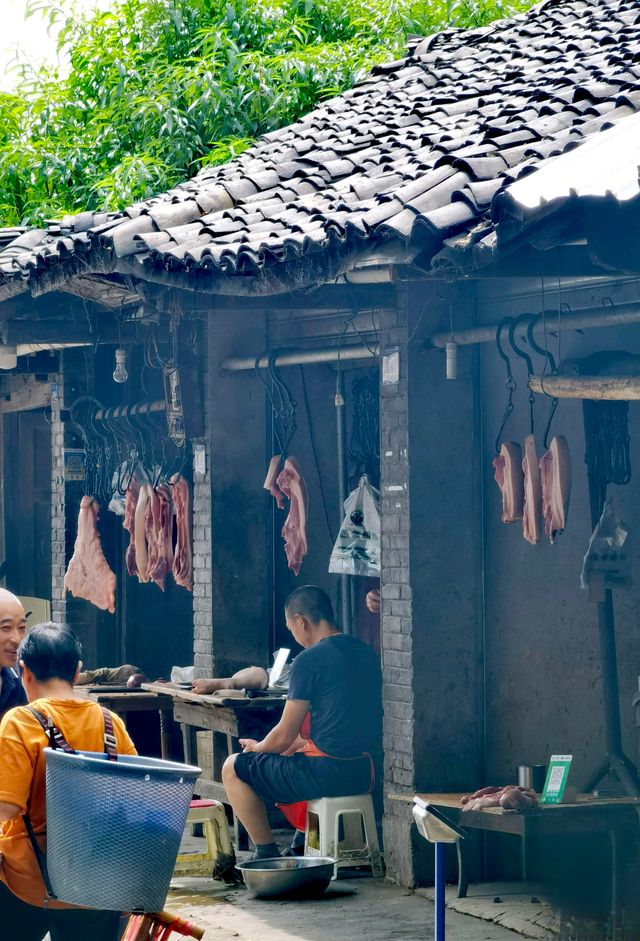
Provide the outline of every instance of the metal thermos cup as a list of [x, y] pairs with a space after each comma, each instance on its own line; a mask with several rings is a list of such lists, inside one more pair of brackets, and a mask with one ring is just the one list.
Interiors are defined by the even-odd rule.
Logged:
[[547, 765], [535, 765], [531, 766], [518, 766], [518, 784], [523, 787], [531, 789], [537, 793], [542, 792], [545, 782], [547, 769]]

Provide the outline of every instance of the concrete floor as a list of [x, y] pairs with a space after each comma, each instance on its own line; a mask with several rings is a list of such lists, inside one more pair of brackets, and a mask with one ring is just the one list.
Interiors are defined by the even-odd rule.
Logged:
[[[174, 880], [165, 908], [187, 918], [204, 928], [206, 941], [226, 941], [231, 938], [240, 941], [359, 941], [429, 941], [434, 937], [433, 923], [434, 913], [433, 903], [420, 895], [367, 875], [350, 878], [339, 878], [320, 899], [303, 901], [261, 900], [253, 898], [245, 887], [231, 888], [207, 878], [184, 878]], [[447, 910], [446, 923], [447, 941], [518, 941], [523, 935], [471, 916]]]

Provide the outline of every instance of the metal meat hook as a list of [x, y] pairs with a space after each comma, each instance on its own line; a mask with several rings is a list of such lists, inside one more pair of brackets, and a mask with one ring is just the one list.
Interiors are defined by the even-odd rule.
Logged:
[[529, 344], [533, 350], [546, 359], [550, 369], [550, 373], [553, 375], [557, 374], [557, 364], [555, 358], [551, 352], [538, 344], [534, 336], [534, 332], [535, 328], [542, 316], [541, 314], [538, 315], [529, 315], [531, 318], [527, 328], [527, 337]]
[[534, 371], [531, 358], [526, 351], [520, 348], [517, 343], [515, 334], [518, 327], [531, 320], [534, 315], [526, 313], [513, 319], [509, 327], [508, 336], [510, 345], [514, 353], [525, 361], [527, 365], [528, 376], [533, 375]]
[[504, 388], [507, 392], [507, 402], [501, 425], [496, 438], [494, 446], [496, 455], [500, 453], [500, 447], [501, 439], [504, 429], [513, 410], [513, 393], [516, 389], [516, 385], [511, 368], [511, 363], [509, 357], [505, 352], [502, 346], [502, 333], [504, 328], [512, 323], [514, 318], [510, 317], [504, 317], [498, 324], [496, 330], [496, 347], [499, 354], [505, 364], [507, 375], [507, 381]]
[[[515, 334], [517, 328], [530, 319], [533, 315], [526, 313], [514, 319], [509, 327], [509, 342], [511, 347], [515, 354], [526, 362], [527, 367], [528, 379], [530, 380], [534, 372], [532, 360], [528, 353], [517, 345]], [[530, 419], [530, 434], [534, 435], [534, 415], [535, 397], [529, 386], [529, 395], [528, 399], [529, 403]]]
[[[556, 359], [548, 348], [544, 348], [538, 344], [534, 337], [534, 331], [537, 324], [543, 315], [538, 315], [532, 316], [527, 328], [527, 337], [530, 345], [533, 350], [545, 358], [545, 365], [541, 379], [542, 391], [548, 398], [548, 394], [544, 388], [544, 375], [548, 365], [550, 375], [557, 375], [558, 369]], [[557, 397], [551, 397], [551, 405], [544, 436], [543, 443], [546, 450], [549, 446], [548, 439], [551, 427], [558, 405], [559, 401]]]

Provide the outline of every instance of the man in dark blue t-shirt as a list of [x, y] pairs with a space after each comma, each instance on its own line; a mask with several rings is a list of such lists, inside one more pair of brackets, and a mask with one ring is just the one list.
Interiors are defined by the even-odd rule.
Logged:
[[285, 613], [287, 627], [304, 650], [296, 657], [291, 668], [287, 699], [280, 723], [261, 741], [242, 739], [243, 753], [230, 756], [223, 769], [223, 781], [235, 813], [243, 823], [255, 845], [257, 859], [280, 855], [268, 822], [264, 798], [284, 805], [324, 797], [349, 795], [371, 791], [381, 766], [382, 750], [382, 678], [377, 654], [370, 646], [340, 632], [336, 625], [330, 600], [324, 591], [312, 585], [296, 589], [287, 599]]
[[27, 704], [27, 698], [19, 677], [16, 672], [18, 647], [26, 632], [26, 621], [24, 609], [19, 599], [13, 594], [4, 588], [0, 588], [0, 718], [12, 707]]

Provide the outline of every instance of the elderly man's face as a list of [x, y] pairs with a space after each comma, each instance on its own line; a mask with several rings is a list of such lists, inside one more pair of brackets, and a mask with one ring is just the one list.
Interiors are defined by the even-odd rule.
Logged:
[[17, 656], [18, 648], [26, 632], [26, 622], [24, 609], [18, 598], [4, 589], [0, 589], [0, 667], [15, 667], [17, 663]]

